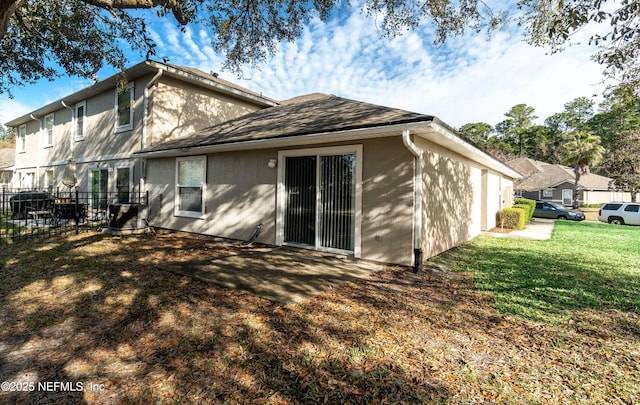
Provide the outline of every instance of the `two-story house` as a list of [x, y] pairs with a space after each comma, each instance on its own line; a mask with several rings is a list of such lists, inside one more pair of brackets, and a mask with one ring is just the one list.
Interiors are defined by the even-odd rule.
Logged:
[[77, 181], [71, 179], [74, 187], [100, 195], [112, 191], [116, 202], [128, 203], [121, 198], [137, 191], [149, 193], [144, 218], [157, 227], [242, 240], [258, 230], [256, 241], [272, 245], [286, 245], [350, 255], [370, 260], [420, 266], [424, 257], [431, 256], [467, 240], [495, 226], [495, 213], [503, 207], [510, 206], [514, 180], [521, 176], [504, 163], [473, 146], [437, 117], [325, 94], [310, 94], [279, 102], [196, 70], [154, 62], [145, 62], [128, 69], [125, 77], [112, 77], [7, 123], [18, 132], [14, 185], [23, 188], [59, 187], [69, 183], [73, 159]]
[[150, 61], [145, 61], [128, 69], [122, 74], [115, 75], [10, 121], [6, 125], [15, 129], [17, 136], [13, 187], [23, 189], [65, 189], [65, 171], [71, 158], [76, 162], [75, 185], [79, 190], [126, 195], [144, 189], [143, 159], [132, 157], [132, 153], [160, 142], [179, 138], [202, 128], [214, 125], [259, 109], [276, 105], [274, 100], [196, 69]]

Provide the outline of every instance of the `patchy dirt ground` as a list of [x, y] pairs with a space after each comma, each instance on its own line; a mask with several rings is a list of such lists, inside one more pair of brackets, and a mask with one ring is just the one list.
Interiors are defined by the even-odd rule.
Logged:
[[[429, 269], [418, 276], [403, 268], [388, 267], [374, 275], [338, 287], [296, 304], [284, 304], [161, 270], [157, 265], [231, 253], [236, 248], [207, 239], [178, 235], [141, 236], [114, 238], [92, 233], [1, 249], [0, 294], [0, 380], [14, 383], [0, 394], [0, 403], [87, 403], [94, 404], [207, 403], [291, 404], [300, 403], [541, 403], [548, 404], [585, 403], [630, 404], [640, 402], [640, 320], [637, 315], [619, 312], [580, 312], [566, 327], [551, 327], [501, 315], [492, 308], [492, 297], [478, 293], [469, 275]], [[29, 392], [15, 392], [19, 386]]]

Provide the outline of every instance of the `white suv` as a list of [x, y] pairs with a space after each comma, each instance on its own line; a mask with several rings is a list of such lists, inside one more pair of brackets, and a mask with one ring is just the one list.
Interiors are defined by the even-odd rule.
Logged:
[[631, 203], [614, 202], [605, 204], [599, 209], [598, 220], [602, 222], [607, 222], [612, 224], [629, 225], [640, 225], [640, 203]]

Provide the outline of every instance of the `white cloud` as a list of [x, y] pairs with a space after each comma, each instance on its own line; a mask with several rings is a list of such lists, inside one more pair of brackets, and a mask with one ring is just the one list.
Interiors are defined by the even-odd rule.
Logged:
[[7, 122], [11, 120], [19, 117], [33, 110], [31, 106], [26, 105], [14, 99], [2, 98], [0, 101], [0, 123], [4, 125]]
[[283, 46], [281, 51], [258, 70], [250, 70], [248, 76], [253, 78], [250, 88], [281, 99], [312, 92], [333, 93], [342, 96], [434, 115], [455, 126], [474, 121], [484, 121], [493, 125], [504, 119], [504, 115], [514, 104], [525, 103], [534, 107], [541, 121], [548, 116], [563, 109], [564, 104], [579, 96], [590, 96], [602, 91], [601, 68], [588, 58], [592, 50], [583, 46], [570, 48], [563, 53], [547, 55], [545, 50], [533, 47], [523, 42], [520, 36], [507, 32], [497, 32], [489, 39], [482, 35], [469, 35], [448, 42], [446, 46], [436, 48], [431, 44], [432, 38], [425, 30], [413, 32], [391, 40], [381, 38], [373, 23], [358, 13], [354, 13], [341, 24], [314, 22], [296, 44]]
[[[156, 23], [152, 35], [158, 45], [158, 57], [168, 56], [171, 63], [193, 66], [207, 72], [216, 71], [239, 84], [277, 99], [284, 99], [312, 92], [321, 92], [438, 116], [450, 125], [459, 126], [467, 122], [484, 121], [493, 125], [504, 119], [504, 115], [514, 104], [525, 103], [534, 107], [541, 121], [549, 115], [563, 110], [563, 105], [576, 97], [602, 93], [601, 67], [589, 59], [592, 50], [583, 45], [569, 48], [563, 53], [547, 56], [544, 50], [530, 46], [523, 42], [516, 29], [495, 33], [490, 39], [483, 35], [472, 34], [450, 40], [442, 47], [434, 47], [432, 28], [422, 27], [395, 38], [382, 38], [375, 22], [355, 9], [349, 15], [343, 14], [324, 22], [314, 18], [295, 42], [279, 44], [277, 53], [257, 69], [246, 67], [243, 81], [220, 70], [224, 61], [221, 55], [216, 54], [211, 46], [210, 33], [201, 27], [192, 27], [181, 33], [175, 25], [163, 20]], [[47, 100], [35, 98], [33, 106], [26, 107], [31, 110], [72, 91], [60, 92], [60, 80], [46, 94]], [[10, 105], [16, 111], [22, 111], [19, 104], [4, 100], [1, 111], [5, 114]], [[78, 90], [77, 81], [69, 81], [64, 84], [74, 91]], [[580, 39], [589, 38], [583, 31]], [[8, 118], [18, 116], [12, 113]]]

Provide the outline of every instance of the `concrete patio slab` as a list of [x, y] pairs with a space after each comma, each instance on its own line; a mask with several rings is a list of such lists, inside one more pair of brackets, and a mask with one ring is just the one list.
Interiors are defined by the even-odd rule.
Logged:
[[356, 281], [385, 268], [380, 264], [357, 260], [308, 250], [277, 247], [245, 247], [237, 246], [223, 255], [202, 258], [202, 260], [158, 265], [158, 268], [189, 276], [224, 287], [232, 288], [283, 303], [296, 303], [344, 283]]

